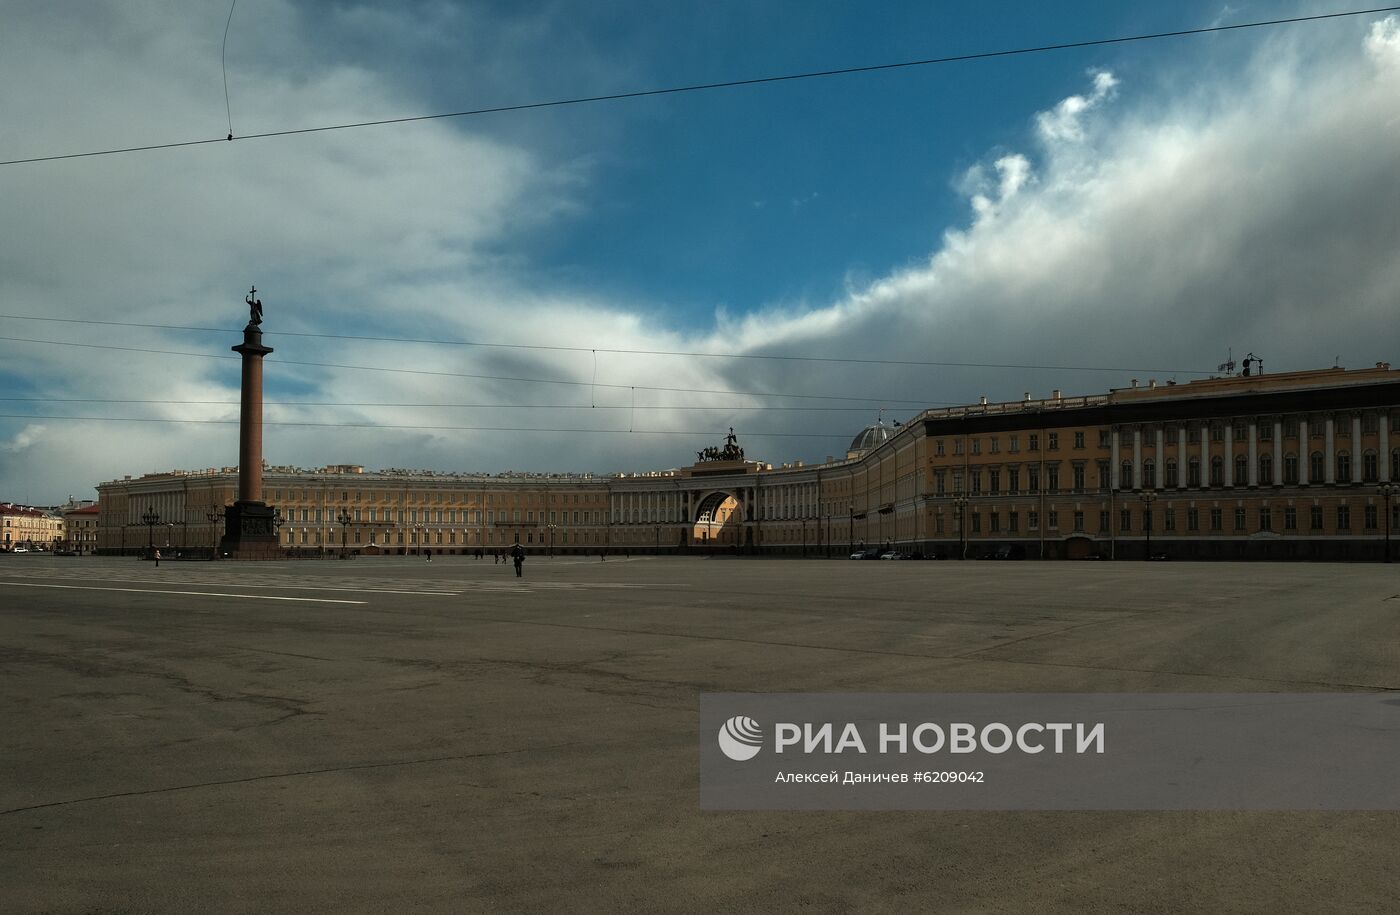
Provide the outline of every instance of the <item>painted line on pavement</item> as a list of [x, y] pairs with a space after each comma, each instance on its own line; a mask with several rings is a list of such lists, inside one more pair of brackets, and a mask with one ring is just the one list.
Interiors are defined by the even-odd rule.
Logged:
[[[458, 596], [462, 591], [422, 590], [424, 591], [369, 588], [328, 587], [296, 585], [281, 585], [262, 583], [255, 585], [245, 585], [229, 582], [195, 582], [181, 582], [187, 584], [206, 584], [229, 587], [264, 588], [283, 590], [304, 590], [361, 593], [378, 593], [420, 595]], [[87, 578], [68, 578], [67, 580], [80, 580], [109, 582], [143, 583], [158, 583], [158, 579], [144, 579], [89, 577]], [[0, 576], [0, 580], [8, 580], [8, 576]], [[36, 575], [19, 577], [41, 577]]]
[[29, 587], [59, 589], [126, 592], [133, 593], [149, 593], [192, 596], [216, 596], [233, 598], [344, 604], [354, 604], [361, 605], [368, 602], [351, 600], [276, 596], [265, 595], [188, 591], [177, 591], [154, 589], [111, 588], [19, 582], [12, 581], [7, 584], [16, 587]]

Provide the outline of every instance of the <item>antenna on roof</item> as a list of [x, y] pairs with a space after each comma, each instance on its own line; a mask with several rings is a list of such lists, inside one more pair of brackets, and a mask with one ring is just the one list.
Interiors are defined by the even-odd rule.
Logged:
[[1228, 376], [1232, 375], [1236, 366], [1232, 353], [1232, 348], [1227, 348], [1227, 361], [1219, 364], [1217, 370], [1224, 373]]
[[1262, 375], [1263, 360], [1251, 352], [1242, 361], [1243, 372], [1242, 373], [1244, 377], [1250, 377], [1252, 373]]

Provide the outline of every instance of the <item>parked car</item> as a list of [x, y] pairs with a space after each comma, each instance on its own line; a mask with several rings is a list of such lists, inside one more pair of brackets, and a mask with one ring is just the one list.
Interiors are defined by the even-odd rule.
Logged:
[[1169, 561], [1170, 558], [1168, 554], [1164, 552], [1154, 552], [1148, 556], [1149, 561]]
[[13, 553], [25, 553], [29, 552], [29, 548], [22, 546], [15, 546], [12, 550]]
[[904, 554], [895, 550], [890, 550], [883, 553], [879, 554], [878, 558], [882, 560], [901, 560], [906, 558]]
[[53, 556], [78, 556], [79, 554], [76, 550], [68, 549], [57, 549], [53, 551]]
[[1108, 556], [1101, 552], [1096, 551], [1086, 554], [1082, 559], [1090, 561], [1098, 561], [1107, 560]]
[[998, 560], [1023, 560], [1026, 558], [1025, 547], [1019, 544], [1003, 544], [995, 547], [988, 553], [983, 556], [984, 559]]

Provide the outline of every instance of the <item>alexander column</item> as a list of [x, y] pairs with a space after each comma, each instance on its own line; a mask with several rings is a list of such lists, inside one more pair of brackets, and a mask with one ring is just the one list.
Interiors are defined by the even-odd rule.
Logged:
[[250, 319], [243, 332], [243, 344], [231, 348], [242, 356], [239, 457], [239, 488], [237, 501], [225, 511], [226, 527], [219, 549], [234, 559], [276, 559], [279, 547], [274, 519], [274, 510], [262, 501], [262, 457], [263, 357], [274, 350], [263, 345], [260, 327], [264, 311], [253, 287], [245, 300], [250, 310]]

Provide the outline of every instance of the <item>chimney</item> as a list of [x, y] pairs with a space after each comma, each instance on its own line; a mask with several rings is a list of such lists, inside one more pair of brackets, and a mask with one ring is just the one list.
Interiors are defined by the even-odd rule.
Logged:
[[1062, 396], [1062, 393], [1060, 389], [1054, 389], [1052, 392], [1052, 400], [1057, 401], [1061, 400]]
[[1131, 379], [1131, 388], [1135, 389], [1138, 388], [1139, 383], [1137, 379]]
[[1031, 399], [1031, 394], [1028, 390], [1024, 394], [1024, 400], [1028, 403]]
[[1155, 389], [1157, 385], [1156, 379], [1149, 379], [1149, 389]]
[[986, 395], [982, 395], [980, 398], [980, 405], [985, 406], [988, 404], [988, 399]]

